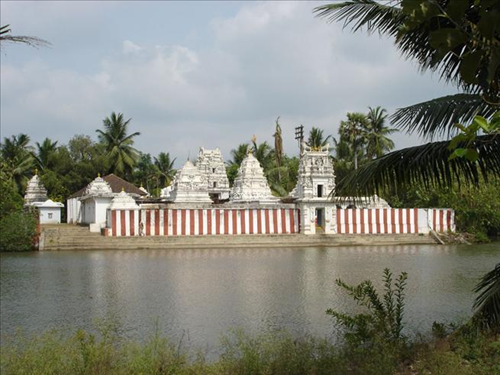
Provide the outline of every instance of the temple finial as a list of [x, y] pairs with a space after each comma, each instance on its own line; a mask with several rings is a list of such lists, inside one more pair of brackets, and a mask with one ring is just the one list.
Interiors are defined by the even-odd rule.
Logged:
[[99, 179], [101, 176], [101, 174], [99, 173], [97, 175]]
[[39, 174], [38, 173], [38, 169], [36, 167], [34, 170], [35, 175]]
[[255, 134], [252, 136], [252, 142], [255, 143], [257, 142], [257, 138]]
[[123, 186], [122, 185], [122, 190], [120, 191], [125, 192], [125, 190]]

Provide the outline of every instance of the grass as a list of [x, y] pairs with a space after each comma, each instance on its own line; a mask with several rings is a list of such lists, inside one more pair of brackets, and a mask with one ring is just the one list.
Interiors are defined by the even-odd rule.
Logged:
[[489, 375], [500, 374], [500, 336], [492, 333], [487, 334], [472, 326], [465, 326], [449, 334], [440, 333], [434, 337], [402, 345], [395, 346], [382, 342], [364, 347], [353, 347], [347, 343], [336, 346], [325, 340], [307, 336], [297, 339], [282, 331], [252, 337], [238, 330], [225, 335], [221, 343], [221, 356], [217, 360], [209, 362], [201, 352], [188, 350], [160, 335], [158, 331], [142, 343], [120, 339], [111, 325], [102, 325], [96, 335], [79, 330], [68, 336], [61, 331], [51, 330], [37, 336], [26, 336], [19, 333], [2, 339], [0, 358], [0, 374], [12, 374], [166, 374], [332, 374], [418, 374]]

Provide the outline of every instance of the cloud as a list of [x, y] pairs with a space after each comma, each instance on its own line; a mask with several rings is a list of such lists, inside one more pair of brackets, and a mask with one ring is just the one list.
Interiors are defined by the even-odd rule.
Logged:
[[[336, 24], [329, 24], [312, 16], [310, 2], [268, 2], [263, 3], [244, 3], [234, 15], [207, 19], [203, 45], [197, 48], [181, 43], [152, 45], [136, 44], [128, 39], [101, 41], [98, 60], [86, 60], [86, 54], [75, 49], [67, 52], [80, 57], [85, 68], [71, 64], [64, 66], [64, 51], [52, 50], [62, 59], [56, 64], [43, 58], [27, 59], [21, 64], [2, 64], [2, 133], [7, 136], [21, 131], [32, 134], [34, 141], [47, 136], [65, 142], [73, 135], [82, 133], [94, 135], [103, 118], [113, 111], [122, 112], [133, 119], [130, 130], [142, 132], [136, 143], [138, 149], [155, 155], [161, 151], [168, 151], [182, 161], [190, 154], [194, 156], [199, 146], [220, 147], [227, 158], [231, 149], [257, 135], [259, 142], [266, 140], [272, 143], [274, 120], [280, 115], [286, 152], [295, 153], [294, 127], [303, 124], [309, 129], [313, 126], [324, 128], [326, 134], [335, 134], [339, 123], [348, 111], [366, 111], [367, 107], [381, 105], [389, 110], [453, 92], [428, 74], [420, 75], [413, 64], [401, 58], [390, 40], [362, 34], [353, 35]], [[399, 134], [396, 138], [399, 147], [420, 142]], [[120, 7], [115, 7], [112, 17], [120, 17]], [[145, 19], [142, 26], [146, 32], [149, 25]]]
[[142, 49], [141, 47], [135, 44], [131, 41], [128, 40], [124, 40], [122, 46], [122, 52], [125, 54], [132, 54], [140, 52]]

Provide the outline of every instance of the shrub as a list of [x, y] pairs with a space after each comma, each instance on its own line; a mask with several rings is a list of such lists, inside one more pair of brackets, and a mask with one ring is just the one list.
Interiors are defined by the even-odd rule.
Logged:
[[28, 251], [33, 249], [33, 241], [36, 235], [36, 229], [37, 221], [33, 213], [29, 212], [18, 211], [16, 212], [12, 212], [0, 218], [0, 251], [7, 251], [11, 252], [16, 251]]

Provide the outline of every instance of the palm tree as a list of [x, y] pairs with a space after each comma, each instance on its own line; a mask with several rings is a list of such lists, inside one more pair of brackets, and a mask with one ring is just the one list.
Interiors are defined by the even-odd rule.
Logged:
[[485, 275], [475, 288], [474, 292], [480, 294], [476, 297], [473, 308], [476, 310], [475, 317], [478, 318], [480, 323], [493, 330], [500, 328], [500, 263], [498, 263], [494, 269]]
[[386, 110], [379, 106], [375, 108], [369, 107], [369, 111], [367, 115], [368, 124], [366, 138], [366, 153], [368, 158], [372, 159], [375, 157], [380, 157], [395, 148], [394, 142], [389, 138], [387, 136], [397, 131], [396, 129], [388, 128], [385, 124], [387, 117]]
[[9, 173], [17, 187], [18, 191], [21, 195], [24, 191], [25, 183], [32, 172], [34, 166], [32, 153], [33, 149], [29, 145], [30, 139], [28, 135], [24, 134], [20, 134], [9, 138], [5, 138], [0, 150], [1, 150], [0, 154], [4, 160], [6, 166], [9, 170]]
[[262, 143], [258, 144], [255, 138], [252, 142], [252, 150], [253, 154], [260, 164], [263, 169], [265, 174], [267, 175], [267, 172], [275, 166], [275, 154], [273, 149], [266, 141]]
[[158, 170], [159, 178], [160, 182], [160, 186], [163, 187], [170, 185], [175, 175], [176, 171], [173, 167], [176, 158], [171, 160], [169, 153], [161, 152], [158, 156], [154, 158], [154, 163]]
[[41, 143], [36, 142], [37, 151], [33, 155], [35, 159], [37, 166], [40, 170], [45, 170], [43, 169], [49, 168], [50, 158], [53, 153], [57, 150], [57, 141], [53, 142], [48, 138], [44, 138], [46, 139]]
[[320, 128], [313, 127], [310, 132], [309, 134], [308, 141], [306, 142], [308, 146], [312, 148], [314, 150], [318, 150], [327, 145], [330, 136], [325, 137], [324, 139], [323, 130], [319, 129]]
[[50, 42], [36, 37], [24, 36], [18, 36], [10, 35], [11, 29], [8, 27], [11, 25], [5, 25], [0, 27], [0, 49], [3, 43], [8, 42], [25, 44], [36, 48], [44, 46], [49, 46]]
[[[498, 3], [482, 1], [470, 2], [416, 0], [409, 2], [398, 0], [383, 4], [373, 0], [352, 0], [320, 6], [314, 9], [318, 16], [325, 17], [330, 21], [344, 21], [345, 26], [352, 25], [354, 32], [366, 28], [369, 33], [378, 32], [395, 38], [395, 44], [405, 57], [415, 59], [423, 70], [438, 71], [442, 79], [459, 87], [464, 92], [457, 94], [435, 99], [397, 110], [390, 118], [394, 125], [411, 133], [415, 132], [431, 140], [437, 136], [451, 136], [457, 133], [456, 123], [469, 123], [478, 113], [490, 120], [500, 104], [499, 85], [500, 70], [494, 59], [498, 56], [499, 42], [498, 32], [490, 32], [482, 26], [500, 24], [500, 15], [497, 11]], [[384, 178], [404, 185], [424, 179], [427, 183], [450, 186], [462, 180], [478, 184], [481, 175], [486, 178], [490, 175], [500, 175], [500, 168], [489, 168], [500, 164], [500, 142], [498, 134], [491, 133], [477, 138], [473, 145], [481, 158], [479, 162], [463, 160], [448, 160], [450, 142], [439, 142], [405, 149], [388, 154], [366, 166], [362, 172], [363, 178], [349, 180], [349, 184], [340, 182], [337, 186], [337, 191], [354, 186], [372, 189], [376, 186], [381, 186]], [[425, 14], [418, 9], [426, 9]], [[369, 186], [366, 181], [373, 181]], [[362, 194], [370, 193], [365, 190]]]
[[358, 154], [361, 149], [365, 144], [367, 140], [367, 130], [369, 126], [369, 122], [365, 114], [359, 113], [347, 113], [347, 121], [341, 121], [339, 132], [342, 138], [350, 145], [352, 149], [352, 153], [354, 160], [354, 169], [357, 170], [358, 168]]
[[[279, 124], [279, 116], [276, 120], [276, 127], [275, 132], [273, 136], [275, 139], [275, 152], [276, 162], [279, 168], [280, 166], [281, 168], [281, 164], [283, 152], [283, 145], [282, 132], [281, 128]], [[278, 169], [278, 179], [280, 183], [281, 181], [281, 173]]]
[[124, 121], [123, 113], [118, 113], [112, 112], [111, 115], [103, 120], [104, 131], [99, 129], [95, 131], [99, 134], [99, 141], [105, 146], [106, 154], [110, 167], [110, 172], [114, 173], [122, 177], [130, 177], [133, 169], [139, 158], [138, 151], [131, 146], [134, 144], [133, 138], [141, 134], [139, 132], [135, 132], [129, 135], [127, 133], [127, 129], [131, 119]]
[[239, 144], [237, 148], [236, 149], [232, 149], [230, 153], [233, 159], [228, 162], [229, 166], [231, 166], [235, 165], [239, 167], [247, 155], [250, 147], [247, 143], [242, 143], [244, 144]]

